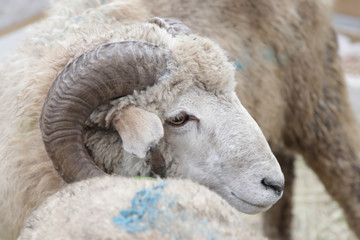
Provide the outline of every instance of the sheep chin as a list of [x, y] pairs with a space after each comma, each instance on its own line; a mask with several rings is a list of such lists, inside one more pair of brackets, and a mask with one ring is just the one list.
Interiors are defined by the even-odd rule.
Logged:
[[266, 211], [272, 207], [273, 205], [274, 204], [268, 205], [260, 205], [255, 203], [251, 203], [239, 197], [233, 192], [231, 191], [229, 195], [228, 193], [228, 200], [226, 201], [230, 202], [228, 203], [238, 210], [244, 213], [249, 214], [254, 214]]

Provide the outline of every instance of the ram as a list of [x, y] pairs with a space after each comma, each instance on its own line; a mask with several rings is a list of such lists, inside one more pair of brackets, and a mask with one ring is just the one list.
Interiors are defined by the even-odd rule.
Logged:
[[[22, 222], [24, 211], [29, 211], [41, 200], [64, 184], [54, 173], [33, 182], [47, 182], [47, 189], [37, 189], [35, 185], [27, 186], [31, 175], [24, 175], [29, 170], [17, 171], [20, 165], [24, 170], [37, 168], [41, 172], [53, 172], [51, 164], [38, 161], [39, 165], [26, 159], [34, 152], [39, 153], [39, 159], [47, 159], [45, 151], [25, 146], [24, 142], [41, 148], [42, 144], [37, 124], [46, 93], [57, 74], [70, 59], [105, 42], [113, 41], [118, 28], [125, 24], [146, 21], [155, 16], [176, 18], [188, 25], [194, 32], [211, 38], [227, 51], [236, 68], [236, 92], [242, 103], [259, 125], [283, 169], [287, 183], [284, 198], [266, 214], [268, 235], [285, 239], [290, 238], [293, 171], [294, 153], [301, 154], [323, 183], [328, 191], [344, 210], [347, 221], [356, 234], [360, 236], [360, 206], [358, 190], [360, 186], [359, 140], [352, 114], [349, 107], [345, 85], [337, 51], [336, 35], [330, 25], [332, 1], [301, 0], [284, 2], [240, 0], [192, 1], [183, 0], [141, 1], [114, 0], [100, 1], [58, 1], [49, 13], [49, 17], [34, 28], [21, 51], [14, 55], [0, 73], [1, 121], [1, 157], [2, 170], [7, 174], [1, 174], [3, 182], [21, 179], [21, 183], [0, 192], [14, 203], [0, 203], [2, 217], [14, 214], [13, 218]], [[142, 167], [143, 161], [132, 161], [131, 155], [121, 151], [127, 164], [126, 171], [122, 172], [116, 160], [111, 164], [108, 159], [114, 159], [114, 155], [107, 154], [96, 137], [104, 124], [94, 119], [88, 119], [87, 126], [94, 129], [85, 132], [87, 147], [96, 163], [108, 171], [122, 174], [130, 169], [143, 174], [149, 170]], [[119, 139], [115, 132], [102, 140], [113, 147]], [[32, 192], [41, 198], [15, 197], [14, 193], [20, 193], [30, 197]], [[4, 210], [26, 205], [17, 210]], [[268, 228], [270, 222], [276, 227]]]
[[[254, 213], [268, 209], [281, 197], [284, 181], [280, 167], [259, 127], [242, 106], [235, 93], [234, 67], [219, 47], [209, 40], [190, 33], [190, 29], [180, 22], [169, 19], [156, 18], [148, 22], [125, 24], [105, 16], [96, 10], [84, 11], [83, 20], [87, 22], [81, 30], [75, 29], [83, 24], [70, 19], [60, 33], [58, 29], [50, 35], [56, 39], [45, 41], [42, 34], [30, 37], [24, 50], [17, 53], [16, 58], [11, 60], [2, 71], [2, 86], [9, 85], [3, 89], [1, 114], [6, 114], [6, 118], [1, 118], [1, 125], [4, 130], [1, 141], [1, 192], [0, 213], [1, 218], [0, 232], [7, 238], [15, 238], [28, 215], [47, 197], [69, 183], [109, 173], [130, 176], [149, 176], [152, 172], [170, 177], [189, 178], [207, 186], [219, 194], [240, 211]], [[59, 21], [57, 14], [44, 21], [43, 27], [53, 20]], [[103, 8], [109, 10], [114, 7], [110, 5]]]
[[75, 183], [70, 185], [46, 199], [27, 219], [21, 232], [19, 239], [109, 239], [232, 239], [255, 240], [265, 239], [249, 231], [244, 223], [239, 219], [239, 213], [217, 194], [198, 184], [186, 179], [148, 180], [143, 179], [139, 180], [120, 177], [105, 176], [100, 178], [93, 178]]

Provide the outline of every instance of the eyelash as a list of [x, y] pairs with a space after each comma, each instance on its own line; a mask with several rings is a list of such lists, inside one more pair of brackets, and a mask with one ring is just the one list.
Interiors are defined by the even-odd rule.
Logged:
[[191, 120], [193, 120], [200, 121], [194, 116], [188, 115], [187, 113], [183, 112], [180, 113], [173, 117], [168, 119], [167, 122], [169, 124], [172, 126], [176, 127], [180, 127], [184, 125]]

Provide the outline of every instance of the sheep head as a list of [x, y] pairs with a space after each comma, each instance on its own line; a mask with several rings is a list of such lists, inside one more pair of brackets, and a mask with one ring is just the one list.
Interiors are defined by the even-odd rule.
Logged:
[[[242, 105], [234, 92], [215, 94], [194, 87], [177, 99], [165, 114], [166, 122], [164, 126], [165, 131], [165, 143], [162, 151], [169, 167], [166, 173], [171, 176], [190, 178], [212, 189], [224, 198], [233, 206], [242, 212], [254, 213], [268, 209], [281, 197], [284, 184], [284, 180], [280, 167], [259, 127]], [[172, 124], [174, 120], [182, 124]]]
[[[169, 20], [156, 19], [151, 22], [164, 30], [169, 36], [158, 43], [154, 37], [148, 37], [153, 41], [124, 41], [104, 44], [93, 50], [81, 55], [68, 64], [58, 76], [50, 89], [41, 114], [40, 125], [46, 150], [56, 169], [67, 183], [105, 174], [92, 160], [84, 144], [83, 136], [86, 120], [96, 111], [95, 122], [107, 129], [116, 129], [122, 140], [123, 149], [141, 160], [152, 150], [154, 162], [165, 159], [169, 176], [187, 177], [209, 187], [219, 194], [240, 211], [253, 213], [268, 209], [281, 197], [284, 181], [281, 170], [260, 129], [241, 104], [235, 92], [234, 68], [227, 60], [224, 53], [217, 45], [206, 39], [190, 34], [189, 28], [181, 26], [180, 22], [173, 23]], [[154, 31], [154, 27], [145, 26], [144, 30]]]

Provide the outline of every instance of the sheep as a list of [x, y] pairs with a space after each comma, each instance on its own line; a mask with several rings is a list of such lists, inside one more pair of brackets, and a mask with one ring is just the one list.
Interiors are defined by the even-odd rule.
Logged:
[[219, 196], [205, 187], [186, 179], [150, 180], [143, 179], [139, 180], [121, 177], [103, 176], [70, 184], [60, 191], [50, 196], [35, 210], [31, 214], [26, 221], [18, 239], [134, 239], [234, 239], [259, 240], [264, 238], [251, 232], [240, 219], [238, 212]]
[[[230, 63], [221, 49], [210, 40], [191, 33], [190, 29], [180, 22], [169, 19], [155, 18], [148, 22], [125, 23], [105, 16], [101, 11], [88, 9], [81, 17], [64, 21], [56, 13], [38, 25], [35, 33], [26, 40], [23, 47], [9, 63], [3, 66], [1, 73], [2, 95], [1, 117], [0, 178], [2, 183], [0, 187], [0, 232], [3, 238], [12, 239], [17, 237], [26, 217], [49, 196], [63, 188], [66, 184], [107, 174], [118, 174], [128, 176], [148, 176], [153, 173], [178, 178], [189, 178], [206, 186], [221, 196], [238, 210], [248, 213], [255, 213], [269, 209], [282, 195], [284, 180], [280, 167], [259, 127], [241, 104], [235, 93], [234, 66]], [[54, 26], [54, 33], [48, 34], [41, 26], [48, 28], [48, 24], [64, 24], [60, 29]], [[110, 11], [114, 6], [104, 6], [103, 10]], [[123, 11], [138, 11], [133, 7], [129, 7]], [[84, 28], [78, 29], [80, 22], [84, 24]]]
[[[259, 125], [283, 169], [287, 183], [284, 197], [265, 216], [265, 230], [270, 237], [286, 239], [290, 238], [292, 191], [294, 176], [293, 162], [295, 153], [301, 154], [323, 183], [329, 193], [343, 208], [349, 225], [356, 234], [360, 236], [360, 218], [359, 197], [360, 169], [358, 149], [359, 141], [353, 115], [350, 108], [337, 52], [336, 36], [330, 24], [332, 1], [301, 0], [288, 2], [239, 0], [191, 1], [144, 1], [108, 0], [106, 1], [63, 1], [56, 3], [49, 15], [56, 16], [37, 26], [32, 39], [24, 49], [24, 60], [15, 57], [12, 65], [7, 65], [8, 79], [18, 79], [17, 73], [31, 67], [35, 69], [39, 66], [38, 60], [27, 61], [29, 55], [50, 56], [44, 53], [45, 46], [55, 42], [68, 49], [70, 57], [74, 56], [74, 48], [97, 40], [89, 37], [69, 46], [65, 42], [64, 30], [77, 31], [81, 28], [96, 35], [101, 28], [99, 22], [112, 23], [115, 30], [119, 23], [128, 23], [144, 21], [155, 16], [176, 18], [182, 21], [196, 33], [210, 38], [228, 52], [230, 58], [236, 66], [236, 92], [242, 103]], [[0, 96], [6, 95], [5, 99], [9, 99], [17, 93], [22, 83], [13, 82], [0, 87]], [[98, 163], [113, 172], [114, 165], [108, 166], [100, 155], [106, 156], [89, 137], [88, 145], [98, 157]], [[34, 97], [29, 88], [19, 98], [19, 104], [28, 101], [36, 101], [39, 107], [45, 98]], [[35, 116], [41, 110], [35, 108], [23, 117], [23, 128], [37, 121]], [[61, 67], [49, 68], [45, 71], [38, 67], [37, 76], [49, 75], [53, 78]], [[69, 58], [61, 58], [58, 50], [54, 50], [53, 64], [64, 66]], [[40, 146], [41, 141], [28, 136], [28, 140]], [[2, 128], [10, 137], [13, 127]], [[9, 109], [0, 117], [9, 119]], [[51, 166], [46, 166], [45, 171], [52, 171]], [[50, 178], [55, 185], [60, 183], [56, 180]], [[137, 163], [133, 169], [140, 169]], [[44, 91], [39, 92], [40, 96], [44, 96]], [[270, 222], [276, 227], [268, 227]], [[7, 109], [10, 104], [3, 104]]]

